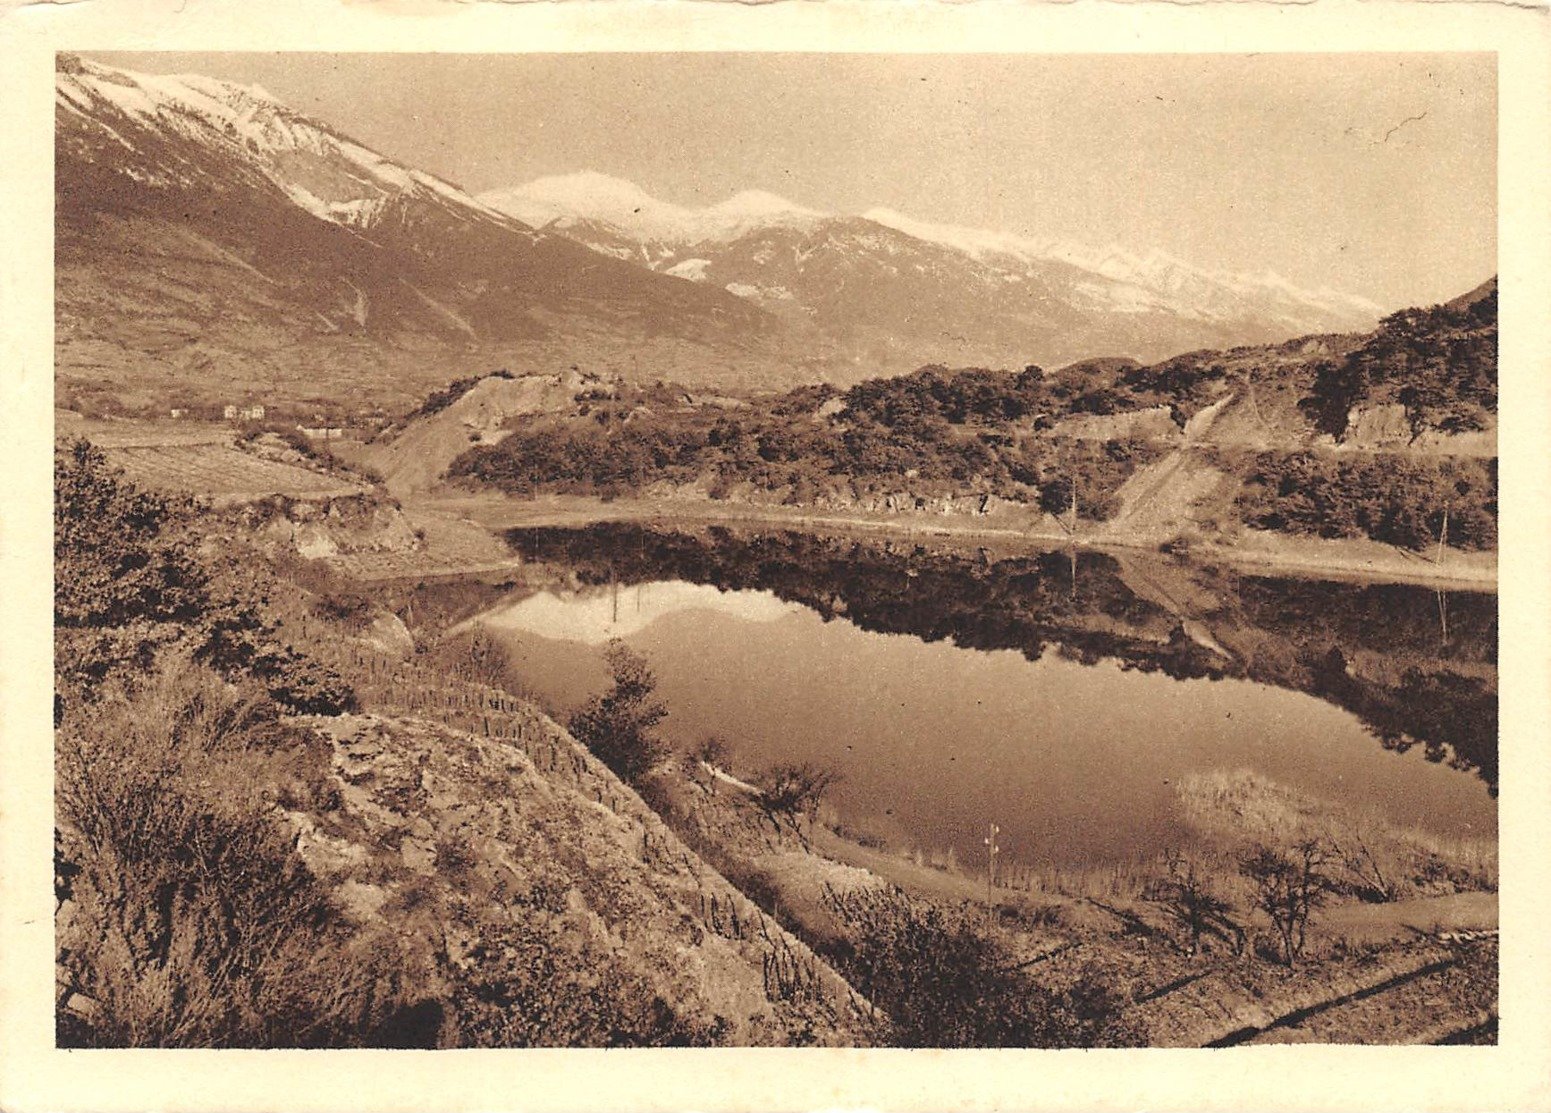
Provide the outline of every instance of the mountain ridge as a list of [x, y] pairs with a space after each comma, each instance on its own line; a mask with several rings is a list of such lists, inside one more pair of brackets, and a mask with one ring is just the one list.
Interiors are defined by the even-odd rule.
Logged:
[[[1257, 311], [1280, 315], [1296, 333], [1372, 325], [1384, 311], [1369, 299], [1324, 287], [1305, 291], [1274, 272], [1234, 273], [1202, 269], [1157, 248], [1137, 255], [1116, 244], [1098, 247], [1057, 239], [1037, 239], [988, 230], [926, 222], [880, 206], [852, 215], [816, 211], [759, 189], [747, 190], [724, 202], [696, 209], [660, 201], [633, 182], [589, 171], [538, 179], [521, 186], [482, 192], [480, 202], [521, 219], [528, 217], [571, 234], [581, 242], [617, 249], [621, 240], [632, 241], [644, 250], [630, 255], [656, 269], [669, 269], [702, 252], [696, 249], [781, 227], [811, 231], [834, 222], [858, 221], [889, 228], [914, 240], [949, 248], [977, 264], [998, 267], [1007, 280], [1028, 280], [1027, 270], [1063, 263], [1083, 273], [1098, 300], [1128, 310], [1154, 309], [1215, 319]], [[727, 221], [730, 212], [746, 213], [745, 221]], [[1120, 289], [1105, 289], [1104, 283], [1118, 284]]]
[[725, 292], [645, 273], [561, 236], [545, 234], [481, 204], [450, 183], [381, 155], [259, 91], [209, 79], [140, 75], [64, 54], [56, 71], [56, 353], [62, 379], [89, 390], [109, 376], [141, 397], [165, 397], [174, 392], [269, 393], [327, 372], [333, 396], [413, 398], [424, 382], [444, 379], [446, 361], [545, 360], [555, 369], [604, 355], [617, 366], [636, 352], [715, 352], [722, 367], [739, 352], [767, 345], [775, 324], [756, 307]]
[[1227, 280], [1157, 252], [1144, 257], [920, 223], [898, 214], [830, 214], [754, 188], [698, 210], [659, 201], [631, 183], [587, 171], [529, 183], [521, 197], [472, 196], [452, 183], [384, 156], [264, 91], [200, 76], [146, 75], [60, 54], [56, 73], [56, 363], [68, 403], [153, 407], [229, 400], [401, 406], [448, 379], [506, 365], [541, 374], [584, 373], [758, 392], [818, 381], [846, 383], [938, 363], [995, 367], [1054, 366], [1098, 355], [1153, 361], [1181, 352], [1371, 327], [1367, 309], [1259, 275]]

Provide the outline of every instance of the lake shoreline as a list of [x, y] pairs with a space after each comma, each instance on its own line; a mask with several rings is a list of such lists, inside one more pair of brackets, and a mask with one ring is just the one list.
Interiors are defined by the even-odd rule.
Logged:
[[[964, 522], [948, 516], [903, 512], [887, 515], [816, 513], [810, 508], [688, 500], [604, 499], [575, 496], [552, 496], [523, 501], [493, 494], [426, 495], [405, 505], [411, 516], [430, 525], [438, 519], [450, 526], [477, 526], [495, 535], [510, 529], [549, 528], [578, 529], [605, 522], [626, 522], [668, 529], [730, 527], [787, 529], [859, 537], [972, 544], [977, 548], [1046, 551], [1068, 548], [1101, 551], [1159, 553], [1157, 539], [1094, 531], [1073, 533], [1048, 525], [1055, 519], [988, 515]], [[1497, 552], [1444, 551], [1444, 564], [1429, 556], [1366, 540], [1331, 540], [1247, 531], [1242, 537], [1196, 542], [1181, 556], [1193, 562], [1284, 573], [1300, 578], [1410, 584], [1495, 592], [1497, 588]], [[437, 565], [436, 574], [447, 575], [452, 570], [428, 551], [428, 566]]]

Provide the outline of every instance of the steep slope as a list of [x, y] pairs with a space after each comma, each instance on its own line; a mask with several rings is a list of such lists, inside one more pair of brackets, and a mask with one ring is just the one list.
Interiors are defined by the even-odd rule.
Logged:
[[733, 292], [838, 346], [841, 356], [895, 371], [934, 361], [1010, 366], [1067, 361], [1102, 351], [1150, 360], [1192, 348], [1278, 341], [1292, 334], [1370, 328], [1381, 310], [1365, 299], [1328, 290], [1304, 291], [1273, 274], [1241, 275], [1205, 271], [1158, 251], [1139, 257], [1116, 247], [1097, 249], [1066, 242], [1044, 242], [976, 229], [930, 224], [881, 208], [854, 217], [822, 213], [755, 190], [702, 210], [658, 201], [630, 182], [583, 172], [480, 195], [484, 203], [639, 265]]
[[484, 379], [443, 410], [411, 424], [394, 439], [368, 453], [371, 463], [383, 474], [390, 490], [399, 497], [426, 489], [439, 479], [451, 461], [474, 445], [500, 443], [508, 420], [519, 415], [573, 411], [577, 394], [587, 386], [588, 380], [572, 372], [547, 376], [522, 376], [512, 379], [493, 377]]
[[[320, 815], [289, 813], [303, 859], [359, 921], [362, 937], [391, 939], [407, 981], [419, 981], [433, 1005], [420, 1010], [434, 1019], [418, 1042], [439, 1046], [586, 1045], [611, 1027], [618, 1042], [727, 1043], [736, 1044], [855, 1043], [864, 1038], [863, 1004], [837, 974], [691, 851], [627, 787], [553, 724], [498, 691], [455, 693], [439, 678], [418, 689], [413, 669], [399, 670], [391, 683], [393, 705], [421, 704], [419, 714], [346, 716], [308, 721], [328, 745], [328, 775], [338, 810]], [[568, 1016], [567, 998], [593, 998], [598, 1017]], [[429, 720], [461, 718], [462, 731]], [[437, 707], [456, 693], [459, 712]]]
[[396, 164], [283, 105], [264, 92], [204, 78], [141, 75], [61, 54], [56, 97], [56, 278], [60, 375], [66, 384], [114, 374], [150, 392], [178, 387], [216, 399], [246, 383], [273, 384], [289, 395], [346, 397], [382, 380], [446, 381], [445, 367], [426, 369], [427, 357], [479, 359], [478, 353], [570, 347], [555, 357], [569, 365], [593, 343], [617, 347], [651, 341], [734, 350], [769, 333], [769, 320], [753, 306], [724, 292], [645, 272], [492, 210], [444, 181]]

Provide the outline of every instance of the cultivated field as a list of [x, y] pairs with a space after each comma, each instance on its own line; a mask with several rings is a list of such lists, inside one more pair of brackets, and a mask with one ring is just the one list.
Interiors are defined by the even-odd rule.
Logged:
[[239, 445], [233, 431], [225, 426], [178, 422], [87, 422], [74, 415], [56, 413], [56, 432], [63, 437], [85, 437], [102, 449], [114, 466], [122, 468], [133, 482], [153, 490], [192, 494], [220, 506], [278, 495], [301, 500], [319, 500], [364, 494], [368, 488], [347, 478], [303, 466], [297, 453], [293, 462], [276, 453], [265, 455]]
[[271, 495], [281, 495], [297, 499], [323, 499], [363, 494], [363, 487], [331, 476], [281, 462], [260, 458], [225, 444], [184, 444], [180, 445], [129, 446], [106, 449], [108, 458], [138, 484], [163, 491], [187, 491], [219, 503], [248, 501]]

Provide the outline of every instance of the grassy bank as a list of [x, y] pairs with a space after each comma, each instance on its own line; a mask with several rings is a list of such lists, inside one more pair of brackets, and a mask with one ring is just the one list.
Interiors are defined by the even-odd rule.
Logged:
[[[1125, 865], [1084, 870], [1018, 870], [1018, 889], [997, 885], [988, 906], [984, 875], [871, 846], [798, 815], [774, 815], [761, 803], [759, 787], [685, 759], [666, 766], [656, 774], [652, 796], [662, 814], [770, 912], [828, 957], [877, 1002], [890, 1005], [891, 1040], [951, 1047], [958, 1040], [994, 1045], [997, 1026], [975, 1020], [999, 994], [979, 992], [973, 970], [997, 970], [1004, 987], [1041, 1002], [1048, 1023], [1020, 1027], [1019, 1036], [1042, 1047], [1065, 1041], [1182, 1046], [1317, 1038], [1345, 1042], [1426, 1042], [1476, 1030], [1495, 1015], [1495, 857], [1490, 845], [1430, 839], [1296, 795], [1265, 780], [1224, 770], [1180, 786], [1182, 805], [1197, 823], [1199, 838], [1188, 849]], [[1291, 960], [1284, 952], [1274, 916], [1263, 908], [1251, 864], [1292, 853], [1311, 839], [1323, 840], [1325, 855], [1317, 865], [1321, 896], [1312, 903]], [[1374, 866], [1395, 880], [1389, 900], [1375, 901], [1371, 888]], [[951, 970], [960, 994], [944, 991], [941, 980]]]

